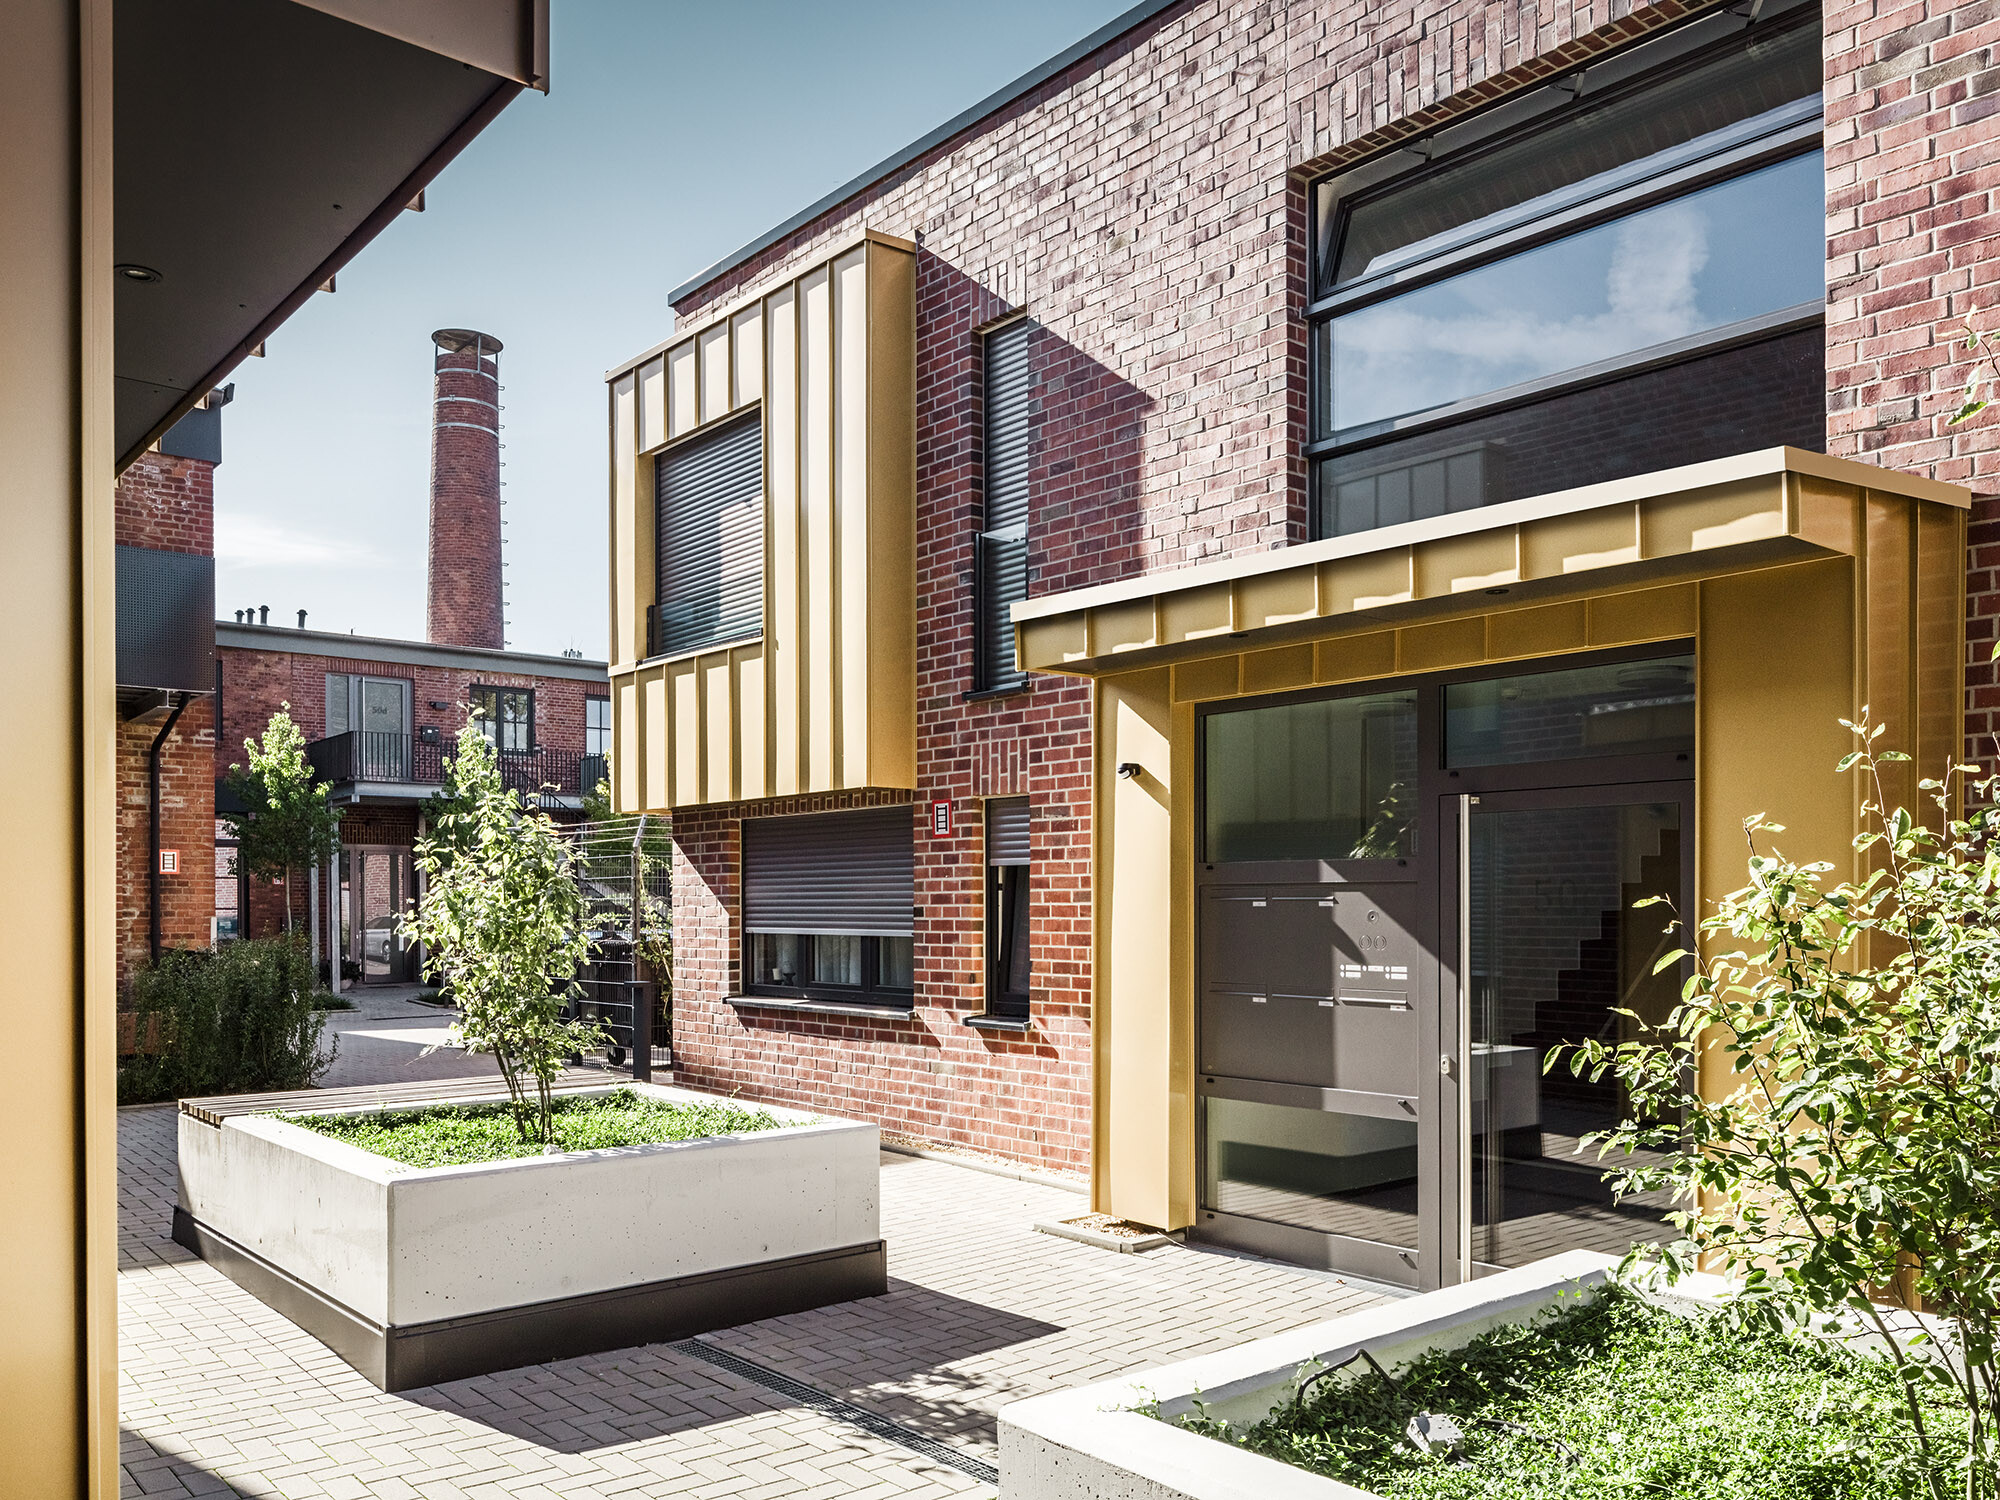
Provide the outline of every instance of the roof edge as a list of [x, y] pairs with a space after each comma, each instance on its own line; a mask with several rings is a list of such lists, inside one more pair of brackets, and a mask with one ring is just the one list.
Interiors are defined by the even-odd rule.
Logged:
[[406, 665], [436, 665], [512, 672], [517, 675], [592, 681], [607, 680], [607, 663], [590, 659], [333, 632], [218, 620], [214, 629], [217, 647], [331, 657]]
[[879, 181], [1025, 95], [1078, 62], [1179, 4], [1184, 0], [1142, 0], [1105, 25], [860, 174], [812, 204], [713, 263], [669, 292], [668, 304], [672, 306], [818, 218], [864, 192]]

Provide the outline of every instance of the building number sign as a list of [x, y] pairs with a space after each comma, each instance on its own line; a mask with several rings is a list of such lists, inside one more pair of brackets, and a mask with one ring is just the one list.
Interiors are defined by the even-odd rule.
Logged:
[[180, 851], [176, 849], [164, 849], [159, 850], [159, 873], [166, 875], [176, 875], [180, 873]]
[[952, 802], [948, 799], [933, 800], [930, 809], [930, 832], [933, 837], [949, 837], [952, 833]]

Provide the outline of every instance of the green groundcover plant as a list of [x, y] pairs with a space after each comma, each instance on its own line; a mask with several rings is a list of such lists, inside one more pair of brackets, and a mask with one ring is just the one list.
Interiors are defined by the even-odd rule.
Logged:
[[131, 996], [138, 1053], [119, 1067], [119, 1103], [139, 1103], [210, 1094], [312, 1087], [333, 1063], [338, 1044], [326, 1038], [321, 1008], [328, 997], [317, 991], [311, 962], [301, 941], [288, 937], [229, 942], [216, 949], [171, 950], [132, 978]]
[[[1855, 750], [1838, 765], [1871, 789], [1855, 846], [1862, 879], [1836, 880], [1833, 865], [1790, 860], [1774, 844], [1784, 829], [1760, 815], [1747, 819], [1750, 885], [1721, 899], [1700, 926], [1702, 942], [1681, 1002], [1660, 1033], [1619, 1044], [1588, 1042], [1568, 1055], [1572, 1071], [1615, 1076], [1629, 1102], [1628, 1123], [1596, 1139], [1599, 1151], [1625, 1155], [1610, 1177], [1620, 1196], [1665, 1190], [1678, 1202], [1679, 1244], [1635, 1249], [1627, 1266], [1650, 1262], [1671, 1275], [1700, 1264], [1741, 1280], [1736, 1316], [1762, 1325], [1859, 1323], [1878, 1334], [1900, 1384], [1931, 1500], [1988, 1500], [2000, 1492], [2000, 888], [2000, 816], [1991, 804], [1997, 786], [1966, 766], [1917, 785], [1933, 804], [1927, 825], [1904, 809], [1887, 810], [1882, 767], [1908, 757], [1875, 748], [1883, 730], [1863, 714]], [[1954, 1422], [1932, 1414], [1938, 1398], [1956, 1405]], [[1694, 1086], [1704, 1062], [1713, 1076], [1706, 1092]]]
[[[542, 1144], [522, 1140], [510, 1105], [435, 1108], [390, 1114], [282, 1117], [305, 1128], [414, 1167], [465, 1165], [541, 1154]], [[779, 1128], [786, 1124], [763, 1109], [745, 1108], [722, 1101], [686, 1102], [649, 1099], [625, 1089], [607, 1096], [556, 1100], [552, 1112], [552, 1140], [562, 1151], [581, 1151], [701, 1138]]]
[[[1678, 1500], [1925, 1500], [1929, 1483], [1895, 1367], [1809, 1336], [1746, 1328], [1718, 1316], [1680, 1316], [1615, 1285], [1532, 1322], [1507, 1326], [1454, 1350], [1429, 1352], [1402, 1369], [1379, 1373], [1360, 1364], [1339, 1374], [1306, 1368], [1298, 1395], [1248, 1430], [1237, 1430], [1199, 1409], [1178, 1424], [1397, 1500], [1586, 1500], [1669, 1495]], [[1454, 1417], [1466, 1437], [1457, 1455], [1425, 1453], [1405, 1437], [1411, 1418], [1434, 1411]], [[1943, 1391], [1931, 1388], [1919, 1397], [1937, 1433], [1963, 1435], [1964, 1417]]]

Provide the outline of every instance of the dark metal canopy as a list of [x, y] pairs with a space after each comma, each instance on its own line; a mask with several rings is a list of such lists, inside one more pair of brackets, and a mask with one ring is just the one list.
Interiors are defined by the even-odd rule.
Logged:
[[154, 0], [117, 0], [115, 78], [116, 441], [121, 469], [169, 428], [412, 201], [438, 172], [523, 88], [547, 88], [547, 0]]

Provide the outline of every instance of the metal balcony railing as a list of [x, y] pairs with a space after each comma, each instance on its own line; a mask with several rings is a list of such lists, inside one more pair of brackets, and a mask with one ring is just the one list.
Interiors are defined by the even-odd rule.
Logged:
[[[444, 741], [427, 742], [419, 736], [371, 731], [351, 731], [314, 741], [307, 746], [307, 758], [321, 781], [333, 786], [372, 783], [417, 786], [440, 785], [454, 746]], [[502, 751], [498, 759], [503, 785], [532, 799], [579, 798], [593, 791], [605, 774], [605, 756], [545, 747], [526, 752]]]

